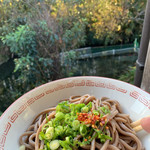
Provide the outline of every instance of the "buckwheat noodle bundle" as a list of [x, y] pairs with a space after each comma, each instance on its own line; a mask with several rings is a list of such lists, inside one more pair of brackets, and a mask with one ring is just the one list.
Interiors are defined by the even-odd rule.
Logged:
[[[97, 137], [93, 139], [90, 145], [85, 145], [80, 147], [79, 149], [96, 150], [94, 149], [105, 150], [144, 150], [143, 146], [142, 146], [141, 142], [136, 135], [136, 134], [133, 130], [130, 125], [132, 121], [131, 120], [129, 116], [129, 115], [123, 113], [119, 103], [115, 100], [112, 100], [106, 97], [102, 97], [100, 100], [93, 96], [86, 94], [87, 95], [79, 96], [72, 96], [68, 99], [62, 100], [65, 101], [69, 101], [69, 103], [73, 103], [77, 104], [82, 103], [89, 104], [87, 103], [92, 102], [92, 110], [98, 110], [98, 107], [105, 106], [106, 106], [110, 109], [111, 113], [106, 115], [107, 119], [107, 120], [111, 120], [107, 123], [108, 129], [109, 127], [108, 133], [111, 138], [112, 136], [112, 140], [106, 140], [104, 144], [100, 143], [100, 140], [97, 139]], [[35, 150], [44, 149], [44, 141], [39, 140], [39, 134], [42, 128], [47, 122], [46, 116], [46, 114], [49, 121], [50, 119], [55, 117], [56, 106], [45, 110], [38, 114], [33, 121], [26, 131], [20, 136], [19, 141], [20, 145], [24, 145], [25, 149], [26, 150]], [[73, 139], [78, 140], [82, 139], [82, 135], [79, 135]], [[100, 130], [104, 127], [101, 126], [97, 126]], [[94, 131], [93, 136], [96, 135]]]

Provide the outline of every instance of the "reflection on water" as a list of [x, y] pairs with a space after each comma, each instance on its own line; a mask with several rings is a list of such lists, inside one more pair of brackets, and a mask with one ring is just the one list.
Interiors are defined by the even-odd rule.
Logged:
[[134, 66], [137, 59], [137, 53], [131, 54], [122, 55], [116, 56], [111, 56], [101, 57], [93, 58], [89, 59], [79, 60], [73, 63], [72, 66], [68, 67], [67, 70], [64, 70], [69, 74], [70, 72], [70, 76], [101, 76], [113, 78], [117, 78], [126, 71], [129, 66]]

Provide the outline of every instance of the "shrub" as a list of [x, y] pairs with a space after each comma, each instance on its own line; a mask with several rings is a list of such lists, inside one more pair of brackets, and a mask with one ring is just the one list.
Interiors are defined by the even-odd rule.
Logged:
[[135, 76], [136, 67], [134, 66], [135, 67], [130, 67], [126, 70], [124, 74], [122, 74], [119, 78], [119, 80], [127, 82], [133, 84], [134, 82], [134, 74]]

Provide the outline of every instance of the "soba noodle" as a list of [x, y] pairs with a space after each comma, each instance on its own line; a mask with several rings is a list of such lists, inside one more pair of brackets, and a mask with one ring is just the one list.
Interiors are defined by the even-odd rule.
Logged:
[[[109, 113], [104, 116], [108, 119], [107, 126], [107, 133], [112, 139], [113, 140], [108, 139], [104, 142], [106, 143], [101, 143], [97, 136], [95, 136], [97, 132], [93, 132], [93, 137], [95, 137], [91, 142], [90, 144], [79, 146], [78, 149], [85, 149], [96, 150], [94, 149], [105, 150], [144, 150], [143, 146], [142, 146], [141, 142], [136, 135], [136, 134], [133, 130], [130, 125], [132, 121], [131, 120], [129, 116], [129, 115], [123, 113], [119, 103], [115, 100], [112, 100], [106, 97], [102, 97], [100, 100], [93, 96], [91, 96], [87, 94], [88, 95], [78, 96], [72, 96], [68, 99], [64, 101], [69, 101], [69, 103], [79, 104], [83, 103], [87, 105], [90, 102], [92, 102], [92, 107], [91, 111], [96, 110], [97, 110], [101, 113], [104, 113], [98, 108], [101, 107], [106, 106], [110, 109], [110, 113]], [[19, 141], [20, 145], [24, 146], [26, 150], [44, 150], [44, 141], [39, 139], [39, 135], [41, 131], [43, 126], [50, 120], [55, 117], [56, 111], [56, 107], [54, 107], [45, 110], [38, 114], [33, 121], [26, 131], [21, 135]], [[75, 140], [79, 140], [79, 141], [83, 139], [82, 135], [78, 135], [73, 139]], [[98, 130], [102, 130], [103, 126], [98, 125], [97, 128]], [[77, 149], [75, 148], [71, 147], [73, 148], [71, 149]]]

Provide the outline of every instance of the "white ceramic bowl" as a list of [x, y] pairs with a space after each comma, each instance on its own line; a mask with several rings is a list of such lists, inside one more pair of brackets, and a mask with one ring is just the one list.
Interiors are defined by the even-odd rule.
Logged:
[[[103, 96], [119, 101], [125, 113], [130, 114], [131, 119], [134, 121], [150, 114], [150, 95], [141, 89], [127, 83], [112, 79], [101, 77], [87, 77], [81, 76], [83, 77], [77, 77], [67, 78], [51, 82], [43, 85], [32, 90], [25, 94], [13, 103], [3, 114], [0, 119], [0, 150], [15, 150], [19, 149], [18, 141], [19, 137], [27, 128], [37, 114], [44, 109], [56, 105], [58, 101], [63, 99], [68, 98], [73, 95], [77, 95], [90, 94], [96, 96], [97, 98], [101, 98]], [[146, 149], [146, 150], [150, 150], [150, 134], [148, 134], [144, 131], [140, 131], [138, 135]]]

